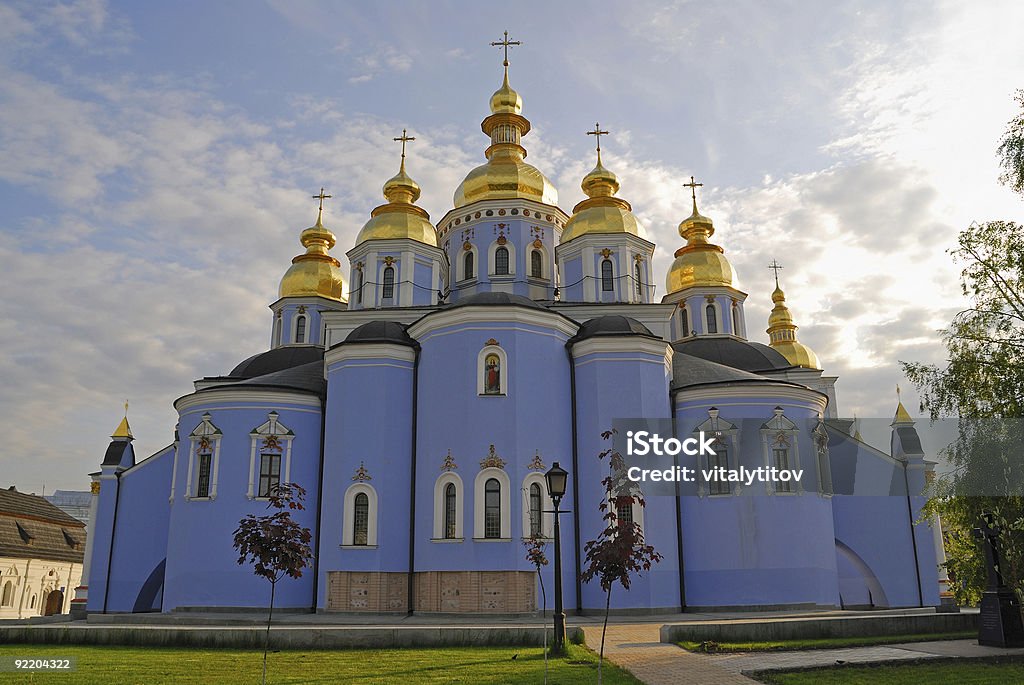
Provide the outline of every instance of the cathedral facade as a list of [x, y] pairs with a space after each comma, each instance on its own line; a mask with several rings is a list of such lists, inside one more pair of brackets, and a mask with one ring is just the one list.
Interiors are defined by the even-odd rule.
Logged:
[[[481, 127], [489, 140], [485, 163], [470, 171], [454, 194], [452, 210], [435, 223], [417, 203], [421, 189], [406, 171], [404, 134], [401, 166], [347, 253], [348, 275], [331, 251], [337, 239], [323, 221], [323, 190], [316, 223], [299, 235], [305, 252], [293, 258], [270, 309], [269, 350], [243, 361], [225, 375], [205, 377], [174, 404], [179, 416], [173, 444], [144, 459], [136, 459], [127, 421], [118, 428], [94, 477], [93, 526], [77, 605], [93, 613], [267, 607], [268, 583], [237, 563], [231, 536], [243, 515], [266, 513], [268, 495], [278, 483], [295, 483], [307, 490], [307, 508], [294, 516], [313, 532], [314, 559], [301, 578], [280, 581], [275, 605], [290, 610], [387, 613], [529, 613], [540, 609], [537, 575], [524, 553], [524, 539], [552, 537], [553, 522], [544, 474], [555, 461], [570, 472], [561, 525], [565, 606], [570, 613], [602, 610], [605, 598], [597, 583], [580, 583], [584, 545], [602, 530], [605, 432], [622, 418], [666, 419], [680, 438], [711, 429], [721, 449], [711, 466], [791, 466], [806, 472], [799, 484], [758, 489], [725, 483], [674, 496], [649, 496], [617, 515], [635, 521], [664, 559], [611, 599], [613, 611], [640, 613], [719, 608], [896, 607], [939, 605], [936, 532], [918, 520], [928, 463], [902, 404], [894, 421], [890, 455], [862, 443], [838, 415], [834, 385], [815, 353], [800, 341], [777, 279], [765, 344], [750, 339], [761, 325], [745, 318], [744, 301], [711, 220], [698, 212], [694, 179], [691, 212], [678, 227], [681, 238], [662, 298], [656, 300], [650, 264], [655, 250], [600, 156], [581, 184], [587, 197], [566, 213], [551, 182], [527, 161], [523, 140], [531, 130], [520, 95], [509, 85], [508, 63]], [[545, 586], [551, 588], [553, 564], [543, 567]]]

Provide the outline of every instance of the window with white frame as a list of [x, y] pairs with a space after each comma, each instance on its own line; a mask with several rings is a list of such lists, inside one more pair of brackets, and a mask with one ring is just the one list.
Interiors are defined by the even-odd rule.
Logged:
[[502, 348], [497, 345], [486, 345], [478, 355], [477, 363], [478, 367], [478, 394], [501, 396], [507, 394], [508, 382], [507, 356]]
[[355, 302], [358, 304], [362, 304], [363, 274], [362, 268], [356, 268], [354, 275], [352, 291], [355, 297]]
[[601, 275], [602, 291], [613, 291], [614, 289], [613, 265], [610, 259], [604, 259], [601, 263]]
[[682, 333], [681, 337], [688, 337], [691, 333], [690, 329], [688, 311], [685, 305], [681, 306], [681, 325]]
[[269, 497], [278, 485], [289, 483], [292, 448], [292, 443], [295, 437], [294, 433], [279, 421], [279, 413], [270, 411], [266, 422], [250, 432], [251, 444], [249, 476], [249, 483], [247, 495], [249, 499]]
[[713, 303], [708, 303], [705, 308], [706, 320], [706, 331], [710, 334], [714, 334], [718, 333], [717, 315], [716, 309]]
[[538, 249], [534, 249], [531, 253], [531, 276], [535, 278], [543, 278], [543, 259], [541, 251]]
[[3, 585], [2, 596], [0, 596], [0, 606], [13, 606], [14, 588], [13, 580], [6, 580]]
[[463, 486], [461, 478], [454, 472], [448, 471], [440, 475], [435, 483], [434, 500], [434, 514], [433, 537], [434, 541], [460, 541], [464, 538], [463, 527]]
[[384, 270], [383, 274], [382, 299], [390, 299], [394, 297], [395, 279], [395, 268], [389, 265]]
[[553, 503], [548, 495], [546, 482], [542, 473], [532, 472], [524, 478], [522, 486], [522, 534], [524, 538], [534, 537], [553, 538]]
[[504, 245], [495, 249], [495, 269], [494, 273], [497, 275], [507, 275], [510, 273], [509, 268], [509, 251]]
[[282, 343], [282, 327], [281, 314], [279, 311], [274, 319], [273, 334], [273, 347], [279, 347]]
[[[739, 455], [739, 428], [721, 416], [718, 407], [709, 407], [708, 418], [693, 429], [693, 436], [698, 438], [701, 432], [713, 438], [712, 448], [715, 453], [698, 456], [700, 470], [706, 469], [721, 475], [720, 469], [728, 470], [730, 466], [730, 453]], [[699, 495], [722, 496], [740, 492], [741, 487], [723, 478], [713, 479], [699, 483], [698, 491]]]
[[737, 303], [733, 301], [731, 311], [732, 309], [732, 320], [733, 334], [738, 336], [741, 335], [740, 326], [739, 308]]
[[463, 260], [463, 280], [471, 279], [475, 277], [475, 253], [471, 250], [465, 253]]
[[347, 489], [344, 496], [343, 511], [342, 546], [352, 548], [375, 548], [378, 543], [378, 497], [374, 488], [366, 482], [360, 482], [352, 485]]
[[511, 540], [510, 493], [510, 482], [507, 474], [502, 468], [489, 467], [480, 471], [476, 478], [474, 489], [474, 540]]
[[642, 292], [641, 266], [639, 261], [637, 261], [634, 266], [634, 270], [635, 292], [637, 298], [641, 298], [643, 293]]
[[300, 314], [296, 318], [294, 342], [297, 344], [302, 344], [306, 342], [307, 334], [307, 318], [304, 314]]
[[189, 435], [190, 450], [187, 499], [216, 499], [220, 450], [222, 435], [220, 429], [212, 423], [212, 416], [208, 412], [203, 414], [200, 422]]
[[[799, 455], [797, 447], [798, 428], [796, 423], [786, 417], [783, 408], [778, 406], [773, 410], [774, 416], [761, 427], [762, 440], [766, 467], [782, 470], [799, 469]], [[802, 491], [801, 483], [779, 479], [766, 484], [769, 491], [779, 494], [794, 494]]]

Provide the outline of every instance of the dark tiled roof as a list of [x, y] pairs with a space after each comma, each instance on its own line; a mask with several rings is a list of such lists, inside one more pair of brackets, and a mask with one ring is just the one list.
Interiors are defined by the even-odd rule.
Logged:
[[744, 371], [696, 357], [677, 352], [673, 357], [673, 388], [678, 389], [695, 386], [727, 383], [776, 382], [763, 376]]
[[252, 356], [239, 364], [230, 372], [229, 377], [247, 379], [262, 376], [316, 361], [322, 361], [324, 353], [322, 347], [312, 346], [283, 346]]
[[791, 368], [792, 366], [781, 353], [767, 345], [725, 337], [713, 337], [700, 336], [679, 342], [673, 344], [674, 351], [744, 371], [755, 373]]
[[368, 322], [354, 329], [345, 339], [344, 343], [373, 343], [377, 342], [392, 343], [409, 346], [416, 346], [416, 341], [409, 336], [404, 325], [393, 321], [380, 320]]
[[324, 367], [321, 359], [310, 363], [223, 385], [214, 385], [199, 391], [201, 393], [213, 390], [231, 389], [235, 388], [250, 389], [255, 387], [297, 390], [314, 393], [323, 396], [326, 392], [326, 381], [324, 377]]
[[0, 557], [29, 558], [79, 562], [83, 561], [85, 545], [85, 525], [64, 512], [41, 497], [10, 490], [0, 490]]
[[582, 324], [576, 334], [569, 342], [571, 344], [588, 338], [606, 336], [626, 336], [635, 335], [651, 337], [655, 337], [649, 329], [636, 319], [621, 315], [603, 315], [589, 320]]
[[510, 305], [516, 305], [536, 309], [546, 309], [544, 306], [531, 299], [524, 296], [499, 292], [483, 292], [465, 298], [461, 298], [456, 302], [447, 306], [446, 308], [455, 308], [464, 306], [479, 305], [487, 306]]

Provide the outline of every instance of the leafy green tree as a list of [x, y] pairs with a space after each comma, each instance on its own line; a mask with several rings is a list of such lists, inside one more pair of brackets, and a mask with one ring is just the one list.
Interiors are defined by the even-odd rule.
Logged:
[[[979, 544], [970, 531], [978, 525], [982, 511], [993, 511], [1002, 530], [1003, 574], [1008, 584], [1024, 596], [1024, 496], [1024, 397], [1024, 226], [1011, 221], [996, 220], [973, 224], [959, 234], [957, 246], [949, 252], [961, 266], [961, 289], [970, 306], [956, 314], [942, 334], [947, 353], [946, 366], [902, 362], [904, 371], [921, 393], [921, 409], [933, 418], [957, 417], [959, 437], [944, 451], [954, 468], [950, 476], [933, 484], [934, 492], [925, 513], [941, 515], [946, 531], [947, 568], [955, 598], [961, 603], [976, 604], [985, 588], [985, 567]], [[1019, 194], [1024, 194], [1024, 89], [1015, 95], [1022, 111], [1010, 121], [997, 149], [1003, 171], [999, 180]]]

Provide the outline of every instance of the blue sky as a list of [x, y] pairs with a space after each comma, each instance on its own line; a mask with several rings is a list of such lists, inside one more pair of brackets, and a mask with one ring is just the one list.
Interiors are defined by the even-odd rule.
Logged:
[[[1021, 219], [1021, 201], [996, 183], [995, 145], [1013, 111], [1013, 91], [1024, 86], [1024, 53], [1016, 48], [1024, 7], [1014, 2], [961, 3], [441, 2], [106, 2], [99, 0], [0, 2], [0, 346], [0, 411], [4, 417], [3, 480], [28, 491], [86, 487], [127, 396], [140, 455], [171, 442], [173, 399], [190, 391], [192, 379], [222, 372], [268, 345], [270, 301], [316, 208], [308, 196], [324, 185], [332, 195], [326, 221], [340, 237], [335, 253], [341, 260], [398, 164], [396, 137], [404, 127], [414, 136], [408, 169], [424, 189], [420, 203], [437, 219], [450, 208], [452, 193], [466, 172], [482, 161], [486, 140], [478, 127], [501, 76], [500, 51], [487, 45], [506, 29], [524, 45], [512, 51], [512, 79], [534, 128], [525, 141], [532, 161], [554, 181], [567, 212], [582, 197], [578, 182], [593, 164], [592, 139], [583, 134], [598, 121], [613, 134], [603, 142], [605, 159], [658, 249], [654, 262], [659, 284], [680, 241], [675, 226], [690, 212], [682, 182], [692, 174], [705, 183], [700, 201], [748, 294], [747, 321], [766, 321], [772, 285], [766, 265], [776, 257], [801, 339], [815, 348], [828, 374], [837, 374], [840, 411], [865, 417], [892, 415], [899, 360], [942, 361], [939, 329], [961, 305], [956, 270], [945, 253], [960, 229], [976, 219]], [[904, 382], [908, 407], [916, 397]]]

